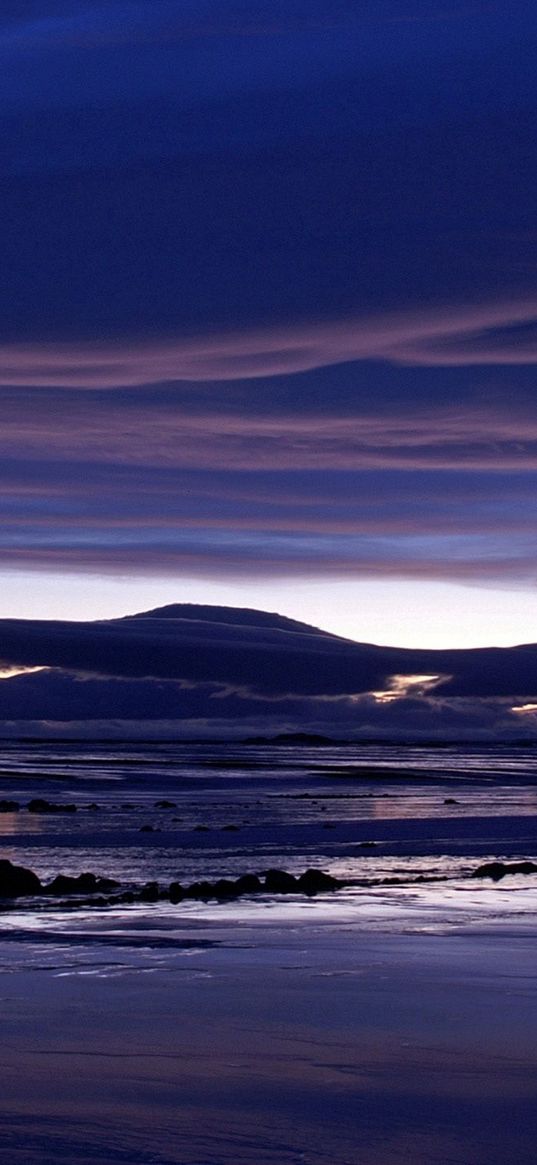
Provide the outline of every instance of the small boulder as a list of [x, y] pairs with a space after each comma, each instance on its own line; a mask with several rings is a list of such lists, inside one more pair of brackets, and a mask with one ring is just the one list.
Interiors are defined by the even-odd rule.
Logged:
[[2, 799], [0, 802], [0, 812], [18, 812], [20, 809], [20, 805], [17, 801], [11, 800]]
[[141, 890], [138, 895], [139, 901], [146, 902], [154, 902], [158, 901], [160, 895], [159, 892], [159, 887], [157, 882], [148, 882]]
[[235, 880], [235, 886], [238, 894], [259, 893], [263, 888], [260, 880], [255, 874], [245, 874]]
[[22, 896], [38, 894], [42, 892], [42, 886], [39, 878], [34, 872], [26, 868], [14, 865], [8, 859], [1, 859], [0, 864], [0, 898], [16, 898]]
[[264, 887], [266, 891], [270, 893], [283, 894], [296, 892], [298, 889], [298, 884], [297, 879], [285, 871], [276, 869], [271, 869], [266, 872]]
[[213, 887], [211, 883], [207, 881], [200, 881], [192, 884], [185, 889], [185, 897], [188, 898], [198, 900], [207, 900], [213, 896]]
[[231, 898], [237, 897], [237, 892], [236, 883], [228, 879], [218, 879], [213, 885], [212, 890], [213, 896], [218, 899]]
[[298, 888], [308, 895], [314, 895], [319, 892], [328, 891], [332, 891], [338, 888], [341, 884], [337, 879], [320, 870], [310, 868], [298, 878]]
[[185, 896], [185, 891], [179, 882], [175, 881], [170, 884], [168, 893], [171, 904], [176, 904], [183, 900]]
[[166, 809], [176, 808], [177, 806], [175, 802], [164, 799], [157, 801], [154, 804], [155, 808]]
[[530, 861], [526, 861], [507, 863], [496, 861], [495, 862], [485, 863], [476, 869], [471, 876], [475, 878], [481, 878], [490, 877], [492, 880], [497, 881], [508, 875], [537, 873], [537, 864]]

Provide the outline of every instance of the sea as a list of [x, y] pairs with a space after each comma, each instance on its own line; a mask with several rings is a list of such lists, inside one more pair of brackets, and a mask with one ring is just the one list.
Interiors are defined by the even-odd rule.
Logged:
[[[117, 880], [123, 889], [136, 889], [155, 881], [163, 891], [173, 880], [184, 884], [282, 868], [295, 876], [310, 868], [320, 869], [348, 883], [341, 890], [307, 899], [302, 895], [254, 895], [226, 901], [80, 906], [41, 898], [4, 901], [0, 929], [15, 953], [14, 939], [25, 940], [20, 958], [42, 961], [44, 946], [66, 934], [65, 959], [72, 965], [74, 947], [88, 969], [86, 933], [94, 938], [112, 922], [116, 943], [123, 937], [128, 967], [129, 935], [135, 944], [138, 924], [142, 926], [149, 960], [155, 951], [162, 963], [162, 927], [169, 933], [221, 923], [224, 914], [231, 924], [269, 918], [283, 924], [306, 918], [346, 919], [356, 928], [390, 933], [481, 925], [505, 912], [511, 924], [535, 910], [536, 878], [521, 874], [494, 881], [473, 876], [483, 863], [537, 858], [537, 745], [443, 745], [359, 744], [323, 747], [167, 742], [115, 743], [26, 741], [3, 743], [0, 753], [0, 799], [19, 803], [19, 810], [0, 812], [0, 856], [34, 871], [44, 883], [61, 874], [75, 876], [86, 871]], [[27, 806], [36, 797], [55, 805], [75, 805], [76, 812], [32, 813]], [[107, 974], [106, 961], [99, 959], [99, 973]]]

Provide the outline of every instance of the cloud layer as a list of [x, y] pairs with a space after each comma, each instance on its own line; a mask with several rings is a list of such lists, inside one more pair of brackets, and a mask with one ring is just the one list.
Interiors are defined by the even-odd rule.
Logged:
[[253, 611], [180, 605], [121, 620], [85, 624], [8, 620], [0, 621], [3, 666], [15, 668], [42, 667], [43, 671], [15, 675], [0, 682], [0, 720], [7, 724], [48, 721], [76, 732], [79, 722], [92, 722], [97, 735], [105, 719], [131, 733], [130, 721], [159, 722], [161, 734], [206, 735], [245, 735], [256, 726], [272, 731], [330, 728], [331, 735], [356, 737], [374, 735], [434, 736], [443, 739], [464, 736], [531, 738], [537, 733], [537, 717], [523, 710], [537, 695], [537, 647], [459, 651], [413, 651], [356, 644], [281, 617]]
[[[537, 363], [537, 300], [515, 302], [492, 303], [468, 307], [445, 305], [435, 310], [341, 321], [233, 334], [211, 335], [155, 342], [27, 343], [0, 347], [0, 384], [10, 386], [41, 387], [114, 388], [177, 381], [232, 381], [279, 376], [349, 362], [378, 360], [424, 366], [511, 365]], [[511, 328], [525, 324], [529, 335], [513, 338]]]
[[537, 286], [535, 276], [535, 24], [533, 7], [385, 0], [363, 3], [291, 0], [110, 1], [5, 2], [0, 13], [0, 94], [2, 98], [0, 256], [4, 292], [0, 334], [0, 567], [57, 571], [100, 572], [210, 577], [433, 578], [529, 587], [535, 584]]

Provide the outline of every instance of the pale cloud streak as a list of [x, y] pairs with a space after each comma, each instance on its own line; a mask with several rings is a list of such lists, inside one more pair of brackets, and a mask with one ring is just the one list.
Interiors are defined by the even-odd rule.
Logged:
[[234, 333], [147, 341], [15, 343], [0, 345], [0, 384], [7, 386], [97, 388], [131, 387], [175, 381], [205, 382], [232, 381], [286, 375], [353, 361], [382, 361], [415, 365], [510, 365], [537, 363], [537, 341], [534, 336], [520, 345], [514, 344], [509, 329], [520, 325], [537, 326], [537, 299], [467, 306], [451, 306], [427, 310]]
[[256, 415], [256, 397], [241, 412], [217, 410], [214, 398], [205, 412], [193, 400], [154, 406], [146, 394], [126, 408], [125, 401], [116, 402], [113, 393], [99, 401], [99, 407], [76, 394], [55, 395], [41, 404], [34, 396], [31, 409], [21, 409], [16, 398], [0, 398], [0, 419], [3, 457], [51, 461], [71, 458], [75, 450], [77, 462], [186, 469], [283, 470], [335, 468], [341, 470], [382, 469], [533, 470], [537, 468], [537, 410], [529, 403], [472, 402], [424, 407], [408, 399], [405, 414], [367, 407], [365, 412], [359, 412], [359, 391], [356, 410], [343, 416], [333, 404], [325, 412], [285, 409], [275, 415]]

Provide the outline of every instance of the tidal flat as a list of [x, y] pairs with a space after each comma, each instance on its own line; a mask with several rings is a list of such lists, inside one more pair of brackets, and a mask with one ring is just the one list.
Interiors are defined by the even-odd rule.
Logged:
[[[24, 896], [5, 903], [0, 918], [0, 985], [3, 1018], [0, 1159], [4, 1162], [123, 1162], [132, 1165], [395, 1165], [405, 1160], [420, 1165], [504, 1165], [509, 1159], [528, 1165], [535, 1160], [537, 1007], [535, 958], [537, 875], [510, 873], [497, 882], [474, 874], [483, 863], [530, 861], [537, 855], [537, 749], [512, 747], [427, 749], [364, 745], [327, 749], [202, 745], [104, 745], [40, 743], [5, 746], [1, 760], [0, 797], [19, 806], [0, 813], [0, 857], [34, 870], [42, 880], [89, 871], [126, 887], [262, 874], [273, 867], [297, 874], [314, 866], [347, 883], [337, 891], [310, 895], [257, 893], [230, 900], [165, 900], [106, 905]], [[75, 812], [31, 811], [27, 805], [35, 798], [53, 805], [75, 805]]]

